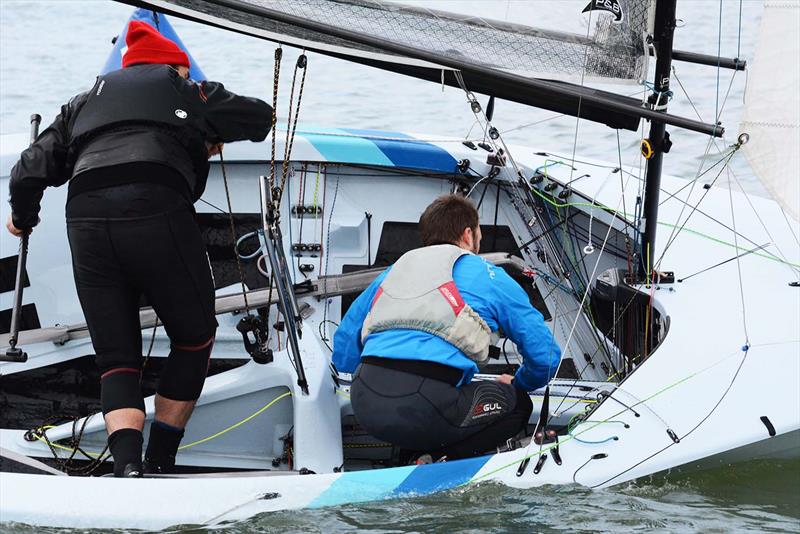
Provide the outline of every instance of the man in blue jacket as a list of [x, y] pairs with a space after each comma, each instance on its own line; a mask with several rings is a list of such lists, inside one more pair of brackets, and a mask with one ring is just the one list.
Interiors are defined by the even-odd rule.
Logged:
[[[533, 408], [527, 392], [544, 386], [556, 373], [561, 353], [540, 313], [532, 307], [525, 291], [505, 272], [477, 256], [481, 239], [478, 212], [469, 200], [457, 195], [445, 195], [435, 200], [420, 217], [419, 228], [424, 247], [406, 253], [370, 285], [352, 304], [335, 334], [333, 360], [339, 370], [355, 374], [351, 390], [351, 401], [358, 423], [373, 436], [409, 451], [454, 459], [482, 454], [504, 443], [525, 428]], [[480, 363], [486, 362], [492, 333], [500, 330], [517, 345], [524, 361], [514, 377], [503, 374], [494, 381], [471, 381]]]

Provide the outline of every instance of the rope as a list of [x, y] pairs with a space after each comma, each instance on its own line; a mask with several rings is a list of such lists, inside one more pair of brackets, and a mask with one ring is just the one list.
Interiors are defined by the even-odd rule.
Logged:
[[[710, 418], [725, 398], [730, 390], [733, 386], [740, 372], [747, 357], [749, 347], [744, 348], [744, 354], [730, 382], [718, 400], [708, 413], [691, 429], [686, 433], [678, 438], [678, 441], [683, 440], [690, 435], [702, 425], [706, 421]], [[635, 463], [631, 466], [608, 479], [593, 486], [595, 488], [605, 484], [647, 461], [660, 454], [676, 444], [674, 440], [667, 445], [667, 446], [643, 459]], [[651, 397], [646, 398], [644, 402], [653, 398]]]
[[[288, 118], [287, 121], [287, 136], [284, 149], [284, 159], [282, 167], [282, 176], [281, 183], [276, 201], [280, 203], [281, 196], [284, 189], [287, 178], [287, 174], [292, 151], [304, 88], [307, 70], [307, 58], [304, 53], [299, 56], [294, 69], [290, 92]], [[294, 101], [294, 96], [296, 80], [298, 70], [302, 70], [302, 74], [297, 103], [295, 108]], [[276, 134], [273, 130], [273, 143]]]
[[[62, 465], [61, 470], [70, 473], [76, 473], [89, 474], [94, 471], [112, 455], [105, 454], [108, 449], [107, 445], [100, 453], [86, 452], [82, 450], [77, 446], [70, 447], [51, 441], [47, 437], [46, 431], [56, 426], [47, 425], [30, 432], [35, 439], [48, 445], [53, 453], [53, 458], [65, 463], [54, 449], [70, 452], [72, 456], [65, 461], [69, 462], [78, 450], [97, 465], [90, 464], [91, 470], [87, 471], [86, 467], [77, 469]], [[251, 421], [268, 410], [279, 401], [292, 396], [292, 392], [288, 391], [271, 400], [265, 405], [243, 419], [205, 438], [177, 447], [181, 451], [211, 441]], [[87, 423], [92, 416], [85, 417], [78, 438], [79, 442]], [[78, 418], [74, 418], [73, 425], [77, 422]], [[75, 439], [73, 429], [73, 440]]]
[[237, 246], [237, 241], [234, 216], [233, 217], [232, 205], [223, 153], [222, 147], [220, 145], [219, 152], [220, 164], [222, 173], [225, 192], [226, 196], [231, 234], [231, 238], [237, 265], [245, 308], [245, 312], [249, 314], [250, 310], [247, 294], [244, 271], [242, 266], [241, 259], [238, 253]]
[[[562, 203], [554, 200], [550, 197], [543, 194], [535, 188], [531, 188], [531, 192], [552, 206], [560, 208], [571, 207], [598, 207], [608, 213], [622, 218], [627, 221], [629, 217], [635, 217], [636, 213], [629, 213], [615, 210], [602, 204], [583, 202], [566, 202]], [[716, 243], [735, 248], [739, 251], [745, 251], [748, 249], [737, 248], [735, 244], [723, 240], [685, 226], [688, 221], [684, 221], [684, 226], [680, 226], [662, 221], [658, 221], [657, 224], [668, 228], [675, 229], [698, 236]], [[757, 256], [773, 261], [794, 267], [800, 268], [800, 264], [791, 262], [780, 258], [770, 253], [753, 253]], [[697, 205], [693, 208], [699, 212], [704, 214]], [[548, 177], [545, 166], [545, 176]], [[756, 245], [751, 239], [747, 240]]]
[[272, 124], [270, 171], [268, 182], [272, 189], [275, 179], [275, 166], [276, 144], [277, 105], [277, 101], [279, 88], [279, 82], [282, 53], [282, 48], [278, 47], [275, 51], [274, 56], [273, 92], [272, 119]]
[[292, 395], [291, 391], [288, 391], [275, 398], [257, 411], [238, 422], [208, 437], [180, 446], [178, 450], [184, 450], [215, 439], [237, 428], [250, 421], [270, 408], [276, 403], [283, 399]]
[[[565, 347], [568, 347], [571, 340], [579, 319], [582, 315], [577, 312], [572, 327], [565, 343]], [[609, 225], [608, 229], [600, 248], [599, 255], [600, 257], [604, 253], [606, 245], [612, 229], [614, 225]], [[590, 290], [588, 283], [587, 283], [579, 305], [579, 309], [583, 309], [585, 302]], [[591, 274], [588, 278], [589, 281], [593, 280], [600, 263], [598, 256]], [[559, 362], [555, 375], [557, 375], [565, 358], [562, 358]], [[563, 403], [563, 398], [561, 402], [555, 409], [557, 411]], [[575, 385], [575, 382], [566, 393], [568, 394]], [[621, 199], [618, 203], [617, 210], [621, 203]], [[552, 419], [552, 414], [549, 418]]]
[[[45, 443], [48, 447], [54, 459], [61, 470], [69, 474], [88, 475], [94, 472], [104, 461], [110, 457], [110, 453], [106, 454], [108, 450], [108, 445], [105, 446], [99, 454], [86, 452], [79, 446], [87, 424], [91, 416], [85, 417], [79, 431], [76, 437], [76, 425], [79, 417], [72, 417], [72, 434], [71, 439], [72, 447], [68, 447], [52, 441], [48, 438], [46, 432], [50, 429], [55, 428], [55, 425], [49, 424], [61, 418], [61, 416], [50, 416], [39, 428], [30, 430], [25, 437], [30, 436], [39, 441]], [[85, 456], [90, 461], [88, 465], [81, 467], [72, 467], [71, 463], [78, 452]], [[68, 458], [64, 459], [57, 453], [57, 449], [66, 451], [70, 453]]]
[[[617, 419], [623, 414], [640, 405], [645, 403], [682, 384], [701, 374], [706, 372], [725, 362], [741, 352], [738, 350], [703, 368], [663, 387], [650, 395], [626, 408], [600, 421], [592, 421], [585, 429], [575, 432], [574, 436], [570, 435], [564, 437], [560, 437], [560, 443], [554, 443], [544, 448], [541, 452], [546, 452], [555, 447], [561, 445], [577, 436], [579, 436], [601, 425]], [[512, 461], [480, 475], [461, 484], [463, 486], [476, 483], [506, 469], [517, 467], [521, 461], [528, 460], [539, 454], [534, 453]], [[643, 462], [675, 444], [670, 442], [670, 445], [639, 463]], [[623, 473], [621, 473], [598, 485], [604, 484]], [[710, 413], [702, 420], [700, 424], [710, 416]], [[725, 393], [727, 393], [732, 385], [731, 383]], [[741, 363], [737, 371], [741, 368]], [[719, 405], [719, 402], [714, 408]]]

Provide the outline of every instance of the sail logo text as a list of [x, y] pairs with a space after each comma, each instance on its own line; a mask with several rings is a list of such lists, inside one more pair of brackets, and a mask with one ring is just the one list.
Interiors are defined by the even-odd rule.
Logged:
[[591, 0], [589, 4], [583, 9], [582, 13], [593, 11], [605, 11], [611, 13], [615, 16], [614, 23], [618, 24], [622, 22], [624, 17], [623, 11], [621, 6], [619, 0]]

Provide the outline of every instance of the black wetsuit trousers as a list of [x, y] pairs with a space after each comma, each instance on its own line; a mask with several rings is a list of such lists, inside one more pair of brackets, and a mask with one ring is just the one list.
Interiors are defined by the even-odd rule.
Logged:
[[[200, 395], [207, 371], [216, 328], [214, 284], [204, 244], [190, 204], [169, 200], [170, 193], [148, 185], [123, 187], [95, 193], [85, 193], [67, 209], [67, 228], [72, 255], [75, 284], [91, 337], [101, 375], [101, 400], [104, 413], [122, 408], [144, 408], [139, 384], [142, 364], [142, 332], [139, 320], [141, 296], [155, 310], [171, 341], [171, 350], [159, 380], [157, 392], [165, 398], [183, 401], [196, 400]], [[124, 200], [132, 194], [138, 194], [137, 200], [145, 200], [148, 207], [144, 210], [112, 211], [114, 202]], [[92, 202], [106, 201], [102, 208], [92, 209]]]
[[483, 454], [501, 445], [525, 429], [532, 411], [532, 403], [527, 393], [513, 386], [494, 381], [474, 381], [461, 387], [430, 377], [363, 362], [356, 371], [351, 390], [351, 401], [355, 416], [361, 426], [375, 437], [406, 450], [431, 453], [434, 457], [447, 456], [450, 460]]

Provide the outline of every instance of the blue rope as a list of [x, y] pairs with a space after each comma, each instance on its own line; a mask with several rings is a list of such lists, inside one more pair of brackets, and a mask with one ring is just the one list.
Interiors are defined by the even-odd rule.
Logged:
[[[618, 436], [614, 435], [602, 440], [588, 440], [579, 438], [572, 433], [574, 428], [568, 424], [568, 435], [573, 439], [581, 443], [588, 444], [602, 444], [611, 441], [616, 441], [620, 438]], [[617, 420], [610, 420], [601, 422], [608, 423], [616, 423], [623, 424], [627, 429], [629, 425], [623, 421]]]
[[560, 283], [560, 281], [555, 278], [551, 276], [547, 273], [538, 269], [535, 269], [536, 274], [551, 284], [555, 286], [565, 292], [571, 294], [576, 295], [575, 290]]
[[581, 443], [586, 444], [602, 444], [611, 441], [615, 441], [619, 439], [618, 436], [612, 436], [603, 440], [594, 441], [582, 439], [577, 437], [573, 435], [570, 430], [569, 434], [571, 438]]
[[642, 85], [650, 90], [654, 93], [660, 94], [658, 100], [660, 103], [660, 95], [662, 94], [666, 96], [669, 102], [671, 101], [674, 95], [673, 91], [670, 90], [665, 92], [661, 92], [657, 91], [655, 86], [653, 83], [646, 80], [642, 80], [640, 85]]

